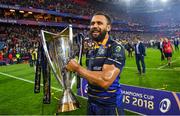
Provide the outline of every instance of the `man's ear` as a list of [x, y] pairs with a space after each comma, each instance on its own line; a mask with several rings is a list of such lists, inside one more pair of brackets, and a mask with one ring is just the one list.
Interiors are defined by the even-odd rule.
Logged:
[[107, 25], [107, 31], [109, 32], [111, 29], [111, 25]]

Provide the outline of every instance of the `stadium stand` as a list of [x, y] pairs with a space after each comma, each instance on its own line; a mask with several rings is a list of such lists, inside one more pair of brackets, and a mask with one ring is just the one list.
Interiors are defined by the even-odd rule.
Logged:
[[[15, 53], [22, 53], [22, 59], [28, 59], [28, 55], [31, 49], [37, 49], [39, 37], [39, 33], [41, 29], [47, 30], [55, 33], [60, 31], [61, 29], [69, 24], [73, 24], [75, 28], [74, 31], [75, 34], [79, 32], [86, 32], [83, 34], [88, 35], [88, 28], [90, 16], [97, 11], [103, 11], [109, 13], [113, 18], [113, 29], [112, 34], [115, 39], [124, 43], [125, 45], [129, 40], [130, 42], [134, 36], [140, 35], [147, 44], [151, 44], [150, 40], [158, 40], [159, 36], [165, 36], [173, 35], [179, 31], [174, 31], [169, 34], [168, 30], [168, 35], [164, 32], [159, 33], [158, 31], [169, 27], [166, 25], [160, 25], [153, 27], [149, 25], [141, 25], [146, 23], [147, 17], [143, 17], [139, 15], [134, 18], [130, 16], [122, 9], [114, 5], [109, 4], [101, 2], [94, 0], [23, 0], [25, 1], [17, 0], [0, 0], [0, 21], [1, 25], [0, 30], [0, 42], [5, 42], [6, 46], [0, 51], [3, 51], [4, 58], [7, 58], [8, 54], [14, 51], [13, 55], [15, 58]], [[157, 33], [152, 33], [153, 31], [157, 31]], [[22, 12], [21, 8], [26, 10], [23, 11]], [[151, 21], [148, 20], [148, 22], [153, 22]], [[36, 12], [32, 12], [32, 10]]]

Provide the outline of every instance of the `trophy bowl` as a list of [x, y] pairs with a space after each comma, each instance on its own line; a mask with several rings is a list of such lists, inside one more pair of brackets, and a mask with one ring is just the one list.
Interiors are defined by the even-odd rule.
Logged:
[[76, 98], [71, 89], [71, 86], [73, 77], [73, 73], [69, 71], [67, 71], [65, 67], [70, 59], [75, 58], [75, 54], [73, 53], [77, 52], [73, 49], [73, 38], [72, 25], [69, 25], [69, 26], [59, 33], [57, 34], [42, 30], [41, 31], [41, 40], [46, 57], [55, 77], [63, 89], [63, 94], [60, 99], [58, 108], [57, 113], [62, 112], [72, 111], [77, 109], [80, 107], [79, 103]]

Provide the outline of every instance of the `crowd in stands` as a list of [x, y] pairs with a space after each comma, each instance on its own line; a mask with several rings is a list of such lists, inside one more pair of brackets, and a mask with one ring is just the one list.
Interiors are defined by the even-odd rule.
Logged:
[[161, 24], [165, 22], [165, 23], [170, 22], [178, 22], [179, 16], [180, 15], [174, 15], [177, 13], [173, 11], [173, 13], [170, 11], [160, 14], [159, 13], [153, 14], [144, 15], [138, 14], [132, 14], [128, 15], [126, 12], [125, 8], [120, 8], [122, 7], [118, 5], [120, 4], [110, 4], [93, 0], [22, 0], [0, 0], [1, 5], [2, 4], [5, 4], [19, 6], [31, 8], [37, 8], [42, 9], [51, 10], [63, 13], [71, 13], [77, 15], [90, 16], [97, 11], [103, 11], [108, 13], [112, 16], [114, 20], [118, 20], [136, 23], [141, 23], [145, 25], [148, 23], [151, 24], [154, 22]]
[[10, 25], [1, 24], [0, 31], [0, 42], [5, 44], [1, 50], [1, 55], [2, 53], [5, 59], [9, 64], [13, 64], [13, 63], [16, 59], [17, 63], [20, 63], [20, 56], [23, 61], [23, 57], [24, 59], [28, 59], [30, 51], [31, 51], [37, 48], [38, 44], [38, 37], [39, 33], [36, 28], [27, 28], [26, 26], [22, 26]]
[[[27, 61], [34, 56], [32, 55], [37, 53], [38, 44], [40, 39], [40, 31], [41, 29], [49, 31], [55, 33], [59, 32], [64, 28], [46, 27], [33, 26], [23, 25], [19, 25], [1, 24], [0, 29], [0, 65], [7, 64], [13, 64], [14, 62], [19, 63], [25, 61]], [[123, 44], [127, 50], [128, 51], [130, 47], [133, 48], [133, 38], [139, 35], [146, 46], [147, 47], [152, 47], [157, 48], [156, 44], [158, 41], [160, 37], [158, 35], [149, 33], [130, 32], [116, 31], [111, 31], [110, 35], [111, 34], [113, 38]], [[73, 29], [74, 36], [75, 35], [78, 33], [83, 33], [84, 37], [86, 38], [90, 37], [88, 35], [89, 31], [87, 30], [85, 30]], [[172, 39], [170, 39], [172, 43], [173, 43]], [[4, 45], [2, 47], [2, 44], [6, 44]]]
[[[102, 11], [106, 12], [112, 16], [114, 21], [115, 20], [123, 22], [126, 22], [126, 24], [115, 24], [115, 28], [130, 30], [139, 30], [141, 31], [151, 27], [146, 27], [148, 23], [153, 24], [150, 22], [159, 22], [153, 18], [153, 15], [145, 15], [144, 17], [140, 15], [135, 14], [133, 15], [128, 15], [125, 10], [121, 8], [117, 5], [114, 5], [96, 1], [97, 0], [22, 0], [24, 1], [18, 0], [0, 0], [0, 3], [3, 4], [19, 6], [31, 8], [37, 8], [41, 9], [52, 10], [57, 12], [74, 14], [78, 16], [81, 15], [86, 16], [90, 16], [97, 11]], [[22, 14], [18, 12], [11, 13], [7, 11], [1, 10], [0, 11], [1, 16], [16, 19], [27, 19], [39, 21], [50, 21], [57, 22], [82, 24], [82, 22], [87, 25], [88, 21], [79, 20], [75, 19], [71, 19], [69, 16], [67, 20], [67, 18], [48, 14], [33, 13], [33, 15], [29, 15], [28, 13]], [[165, 22], [171, 21], [169, 17]], [[163, 22], [161, 19], [161, 24], [163, 24]], [[165, 16], [162, 16], [167, 18], [166, 14]]]
[[[33, 54], [37, 54], [37, 50], [39, 45], [40, 37], [40, 30], [44, 30], [49, 31], [53, 33], [57, 33], [61, 31], [62, 31], [63, 28], [47, 27], [32, 26], [24, 25], [19, 25], [5, 24], [1, 23], [0, 30], [0, 65], [18, 63], [34, 59], [36, 59], [37, 55], [34, 56]], [[79, 31], [81, 30], [76, 29], [73, 30], [74, 34], [81, 32]], [[85, 32], [87, 31], [82, 31]]]
[[[0, 29], [0, 42], [6, 44], [2, 47], [4, 48], [0, 48], [1, 53], [1, 57], [3, 53], [3, 57], [5, 58], [8, 58], [10, 60], [7, 62], [12, 63], [14, 57], [17, 61], [17, 57], [21, 57], [22, 61], [24, 59], [28, 59], [29, 56], [30, 58], [30, 53], [34, 50], [38, 51], [37, 50], [38, 45], [40, 38], [40, 31], [41, 29], [49, 31], [55, 33], [59, 32], [63, 29], [58, 28], [48, 27], [41, 27], [35, 26], [19, 25], [1, 24]], [[117, 40], [131, 40], [129, 39], [136, 35], [136, 33], [120, 32], [112, 32], [112, 36]], [[82, 32], [85, 36], [86, 38], [88, 35], [88, 31], [86, 30], [81, 30], [75, 29], [73, 30], [74, 34]], [[2, 57], [0, 58], [2, 59]], [[19, 60], [18, 62], [20, 62]], [[17, 55], [18, 54], [20, 55]]]
[[[1, 13], [0, 11], [0, 18], [5, 19], [22, 20], [38, 21], [47, 22], [52, 22], [68, 24], [76, 24], [76, 25], [80, 24], [86, 26], [87, 28], [89, 24], [89, 20], [82, 19], [78, 19], [67, 17], [62, 17], [49, 14], [45, 14], [37, 13], [29, 14], [28, 12], [24, 13], [19, 13], [19, 11], [12, 12], [8, 9], [0, 9]], [[113, 30], [120, 30], [124, 31], [122, 30], [129, 31], [143, 31], [144, 29], [144, 27], [143, 26], [135, 25], [130, 23], [126, 23], [122, 24], [113, 23]]]
[[112, 16], [114, 20], [128, 20], [128, 17], [124, 11], [123, 13], [123, 10], [117, 7], [114, 7], [114, 5], [111, 5], [96, 1], [97, 0], [22, 0], [24, 1], [18, 0], [0, 0], [0, 3], [4, 4], [20, 6], [24, 7], [33, 8], [37, 8], [41, 9], [52, 10], [63, 13], [71, 13], [77, 15], [90, 16], [97, 11], [103, 11], [108, 13]]
[[128, 14], [125, 8], [120, 8], [122, 7], [118, 5], [120, 4], [110, 4], [102, 2], [100, 2], [96, 0], [22, 0], [0, 0], [0, 4], [4, 4], [11, 5], [26, 7], [31, 8], [36, 8], [41, 9], [50, 10], [63, 13], [67, 13], [84, 16], [90, 16], [97, 11], [102, 11], [106, 12], [112, 16], [114, 20], [125, 21], [129, 23], [128, 25], [133, 27], [135, 27], [130, 24], [137, 24], [142, 26], [137, 28], [145, 29], [144, 28], [142, 25], [153, 24], [151, 25], [156, 24], [154, 23], [164, 26], [162, 25], [167, 25], [173, 22], [176, 22], [175, 26], [176, 25], [179, 27], [177, 24], [179, 21], [179, 15], [175, 15], [179, 12], [172, 11], [158, 13], [153, 14], [153, 13], [147, 15], [137, 14]]
[[19, 63], [23, 61], [23, 60], [27, 60], [31, 58], [33, 52], [37, 52], [38, 44], [39, 46], [40, 36], [40, 31], [41, 29], [53, 32], [54, 33], [58, 32], [60, 29], [53, 28], [47, 27], [30, 26], [24, 25], [17, 25], [1, 24], [0, 29], [0, 50], [5, 62], [9, 64], [13, 64], [14, 62]]
[[49, 22], [64, 23], [79, 24], [87, 25], [89, 24], [89, 20], [78, 19], [67, 17], [62, 17], [54, 15], [49, 14], [35, 13], [31, 14], [27, 12], [23, 13], [18, 12], [20, 11], [15, 11], [13, 12], [8, 9], [0, 9], [0, 18], [5, 19], [21, 20], [39, 21], [44, 22]]
[[[92, 7], [88, 6], [89, 5], [86, 0], [82, 1], [82, 0], [77, 1], [79, 0], [23, 0], [25, 1], [17, 0], [1, 0], [1, 3], [6, 4], [19, 6], [33, 8], [44, 9], [48, 10], [52, 10], [60, 12], [69, 13], [80, 15], [86, 15], [84, 14], [88, 15], [92, 13], [90, 12], [93, 10], [88, 10]], [[85, 10], [82, 10], [83, 9]]]

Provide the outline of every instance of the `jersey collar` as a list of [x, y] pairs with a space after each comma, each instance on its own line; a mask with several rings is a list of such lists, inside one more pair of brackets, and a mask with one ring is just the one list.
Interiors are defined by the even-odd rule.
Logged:
[[97, 42], [95, 46], [95, 48], [99, 48], [101, 46], [106, 47], [106, 45], [109, 39], [109, 35], [106, 35], [103, 41], [101, 42]]

